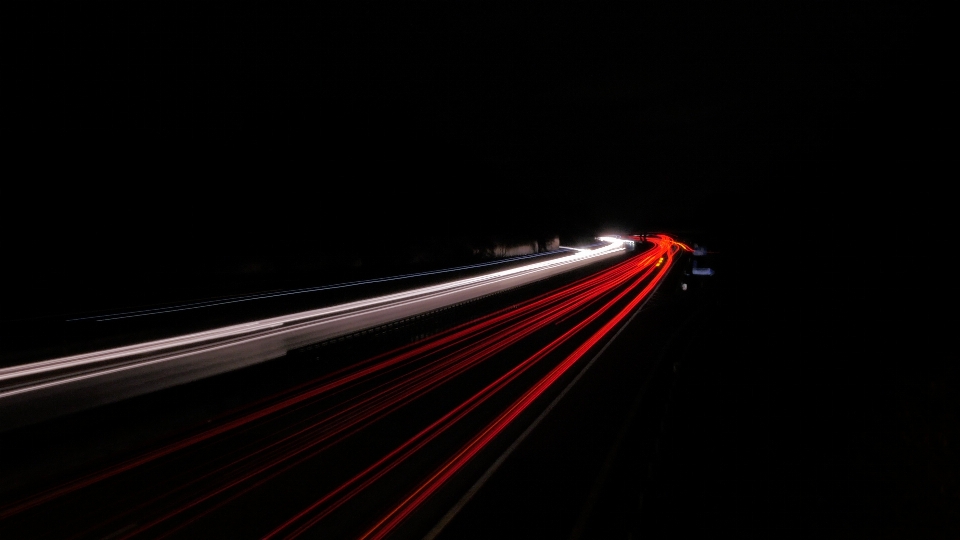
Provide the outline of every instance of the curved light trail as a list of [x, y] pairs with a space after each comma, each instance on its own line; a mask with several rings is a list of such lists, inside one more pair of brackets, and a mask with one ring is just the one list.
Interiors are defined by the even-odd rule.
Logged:
[[[284, 482], [314, 470], [312, 496], [299, 497], [299, 505], [286, 505], [263, 518], [268, 524], [243, 530], [253, 539], [295, 538], [308, 533], [324, 537], [383, 538], [391, 534], [533, 406], [621, 324], [627, 316], [636, 311], [665, 278], [682, 246], [663, 234], [646, 237], [649, 248], [610, 267], [549, 292], [327, 374], [230, 413], [182, 438], [0, 506], [0, 534], [18, 528], [51, 537], [159, 538], [204, 535], [202, 527], [222, 511], [263, 490], [283, 490]], [[112, 489], [124, 494], [103, 504], [88, 504], [81, 523], [58, 523], [43, 516], [57, 515], [58, 509], [80, 505]], [[461, 284], [474, 286], [515, 276], [539, 275], [531, 268]], [[392, 446], [372, 444], [386, 431], [407, 430]], [[421, 403], [429, 403], [427, 418], [406, 412]], [[378, 506], [370, 507], [372, 489], [385, 494]], [[160, 478], [155, 484], [132, 491], [127, 486], [141, 486], [144, 478]], [[420, 298], [403, 296], [385, 304], [395, 305]], [[623, 248], [611, 238], [607, 250]], [[154, 467], [168, 473], [149, 477]]]

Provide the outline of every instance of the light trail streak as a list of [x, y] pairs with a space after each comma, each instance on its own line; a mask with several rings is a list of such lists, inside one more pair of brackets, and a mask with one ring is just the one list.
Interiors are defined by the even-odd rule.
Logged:
[[[300, 513], [265, 538], [271, 538], [290, 525], [353, 484], [359, 484], [346, 495], [289, 534], [286, 538], [294, 537], [308, 529], [360, 491], [374, 480], [381, 477], [412, 455], [414, 451], [436, 437], [486, 400], [556, 349], [603, 312], [600, 310], [584, 321], [554, 340], [548, 345], [476, 394], [433, 424], [416, 435], [386, 457]], [[376, 475], [366, 480], [362, 479], [377, 467], [384, 466]], [[609, 302], [617, 302], [626, 293], [622, 293]], [[390, 464], [383, 466], [389, 458], [394, 458]]]
[[[511, 320], [525, 317], [535, 310], [543, 308], [550, 295], [546, 294], [531, 302], [523, 309], [514, 309], [492, 315], [482, 320], [481, 324], [463, 324], [443, 337], [396, 355], [383, 355], [367, 362], [363, 369], [348, 368], [334, 374], [341, 377], [312, 388], [307, 391], [255, 410], [250, 413], [229, 421], [192, 437], [182, 440], [100, 472], [67, 484], [13, 507], [0, 510], [0, 519], [82, 488], [240, 427], [275, 413], [303, 403], [310, 399], [423, 355], [434, 349], [439, 350], [452, 347], [465, 340], [475, 338], [480, 327], [496, 324], [506, 324]], [[583, 283], [565, 289], [564, 294], [586, 290], [594, 282], [587, 278]], [[561, 301], [566, 297], [553, 294], [555, 303]], [[343, 373], [350, 369], [355, 369], [350, 373]]]
[[[496, 282], [506, 278], [555, 267], [622, 250], [620, 243], [608, 245], [588, 253], [581, 252], [553, 261], [542, 262], [480, 276], [437, 285], [305, 312], [165, 339], [106, 350], [0, 369], [0, 383], [14, 380], [25, 376], [39, 374], [66, 368], [87, 367], [104, 361], [150, 354], [244, 335], [261, 330], [274, 328], [343, 313], [355, 315], [357, 310], [373, 309], [419, 298], [427, 295], [444, 292], [486, 282]], [[0, 398], [5, 397], [10, 392], [0, 392]]]
[[[164, 339], [0, 369], [0, 429], [7, 429], [57, 413], [63, 413], [160, 389], [276, 358], [293, 349], [411, 317], [572, 270], [623, 251], [622, 241], [615, 240], [593, 250], [577, 252], [564, 256], [449, 282], [313, 310]], [[109, 383], [111, 392], [101, 391]]]
[[[528, 407], [608, 333], [638, 306], [655, 287], [665, 274], [661, 272], [609, 321], [566, 358], [548, 374], [526, 392], [457, 453], [449, 459], [431, 476], [419, 486], [405, 499], [359, 538], [382, 539], [391, 532], [424, 501], [474, 456], [521, 413]], [[620, 297], [632, 291], [632, 287], [622, 293]], [[615, 301], [610, 301], [605, 307], [611, 307]], [[635, 283], [634, 287], [641, 283], [642, 279], [638, 279]], [[670, 256], [667, 250], [665, 255]]]
[[[105, 520], [78, 534], [115, 530], [118, 538], [130, 538], [147, 532], [163, 537], [183, 529], [252, 490], [280, 477], [411, 403], [434, 392], [545, 329], [582, 317], [579, 321], [418, 432], [401, 445], [343, 481], [267, 535], [291, 538], [311, 529], [457, 425], [462, 425], [480, 406], [516, 385], [521, 375], [550, 358], [562, 345], [583, 340], [570, 354], [447, 461], [367, 532], [370, 537], [380, 537], [394, 528], [475, 455], [637, 306], [670, 269], [675, 245], [667, 237], [651, 237], [654, 247], [639, 260], [635, 256], [603, 271], [511, 307], [462, 324], [423, 341], [411, 344], [305, 383], [220, 418], [210, 428], [124, 462], [42, 492], [0, 510], [0, 522], [122, 474], [208, 441], [225, 443], [256, 426], [258, 430], [275, 425], [272, 432], [258, 435], [259, 439], [235, 446], [220, 463], [202, 464], [157, 490], [147, 498], [131, 502], [124, 508], [102, 510]], [[363, 390], [332, 405], [323, 405], [333, 394], [352, 388]], [[601, 317], [612, 317], [586, 338], [579, 336]], [[308, 415], [283, 424], [279, 421], [296, 411], [307, 411]], [[611, 316], [610, 311], [630, 298], [627, 304]], [[122, 527], [123, 521], [133, 519], [137, 525]], [[310, 413], [307, 407], [322, 409]]]
[[[307, 531], [356, 494], [413, 454], [418, 449], [434, 438], [530, 367], [595, 320], [646, 280], [663, 261], [663, 257], [651, 268], [652, 257], [647, 257], [643, 275], [635, 277], [632, 285], [611, 299], [587, 318], [493, 383], [395, 450], [385, 458], [296, 515], [266, 536], [264, 540], [275, 537], [292, 527], [283, 537], [294, 538]], [[570, 367], [611, 330], [644, 299], [666, 273], [659, 273], [615, 316], [548, 375], [526, 393], [484, 431], [472, 440], [469, 444], [362, 537], [380, 538], [386, 535], [458, 470], [511, 421], [525, 409]], [[334, 495], [347, 489], [352, 483], [357, 485], [345, 495], [323, 510], [309, 517], [317, 508], [331, 501]], [[388, 458], [394, 458], [392, 462], [369, 478], [363, 479]], [[669, 258], [669, 248], [662, 251]]]
[[[437, 387], [448, 380], [505, 349], [517, 341], [519, 337], [498, 333], [468, 350], [443, 359], [442, 365], [430, 367], [425, 373], [430, 376], [429, 387], [420, 383], [419, 377], [406, 381], [392, 381], [386, 393], [376, 394], [376, 389], [369, 391], [378, 402], [376, 411], [364, 411], [364, 416], [342, 421], [331, 425], [332, 419], [342, 415], [344, 410], [295, 434], [306, 434], [313, 428], [323, 425], [328, 429], [321, 433], [310, 433], [311, 440], [305, 443], [298, 443], [281, 456], [226, 486], [195, 500], [185, 507], [181, 507], [131, 532], [130, 536], [140, 533], [222, 493], [246, 481], [275, 469], [272, 473], [233, 495], [222, 503], [227, 502], [270, 479], [315, 456], [336, 442], [330, 439], [333, 435], [352, 434], [378, 419], [373, 414], [385, 414]], [[410, 450], [402, 453], [401, 458], [389, 463], [372, 478], [364, 481], [359, 477], [326, 496], [321, 502], [326, 502], [353, 484], [360, 482], [359, 486], [349, 490], [348, 494], [333, 502], [321, 515], [325, 516], [346, 502], [374, 480], [384, 475], [414, 452]], [[560, 306], [564, 308], [541, 313], [537, 320], [523, 319], [521, 326], [507, 329], [512, 333], [523, 332], [528, 335], [534, 330], [551, 323], [556, 316], [562, 315], [568, 306]], [[540, 309], [544, 300], [530, 302], [523, 311], [511, 310], [510, 315], [515, 319], [525, 316], [525, 312]], [[429, 442], [453, 423], [447, 422], [442, 429], [423, 433]], [[496, 387], [500, 388], [534, 364], [533, 359], [520, 370], [515, 371], [509, 379]], [[551, 347], [541, 352], [541, 357], [567, 340], [565, 336], [555, 341]], [[592, 281], [571, 289], [583, 293], [586, 285], [592, 285]], [[598, 291], [595, 286], [588, 289], [590, 295], [603, 294], [603, 290]], [[274, 468], [296, 456], [297, 460], [279, 469]], [[425, 442], [410, 441], [414, 449], [421, 448]], [[617, 281], [605, 280], [608, 289], [616, 285]], [[419, 383], [414, 389], [406, 388], [412, 383]], [[471, 410], [483, 401], [475, 401]], [[556, 303], [558, 298], [546, 298]], [[308, 450], [314, 450], [309, 454], [301, 455]], [[446, 371], [436, 371], [442, 367]], [[360, 408], [355, 405], [350, 409]], [[322, 447], [314, 448], [323, 443]]]

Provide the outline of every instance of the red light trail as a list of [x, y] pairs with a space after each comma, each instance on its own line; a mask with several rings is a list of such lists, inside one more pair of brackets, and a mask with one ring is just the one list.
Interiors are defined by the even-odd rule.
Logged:
[[[240, 498], [324, 456], [326, 452], [387, 422], [394, 414], [455, 384], [464, 385], [465, 375], [486, 382], [464, 394], [464, 398], [414, 429], [409, 437], [376, 458], [317, 487], [319, 495], [262, 534], [263, 538], [294, 538], [317, 527], [355, 499], [432, 447], [432, 455], [450, 450], [393, 504], [388, 504], [352, 526], [366, 538], [383, 538], [393, 531], [593, 349], [652, 293], [672, 266], [675, 253], [686, 247], [663, 235], [647, 236], [650, 248], [611, 267], [544, 294], [334, 372], [222, 416], [205, 429], [122, 462], [37, 493], [0, 508], [0, 533], [9, 524], [43, 528], [44, 509], [51, 505], [69, 505], [89, 489], [134, 475], [141, 469], [164, 466], [175, 470], [163, 484], [91, 512], [81, 526], [68, 528], [75, 537], [100, 536], [115, 533], [115, 538], [164, 537], [180, 532]], [[511, 351], [532, 346], [535, 351], [518, 356]], [[212, 447], [216, 449], [210, 458], [203, 453]], [[507, 399], [506, 408], [497, 404]]]

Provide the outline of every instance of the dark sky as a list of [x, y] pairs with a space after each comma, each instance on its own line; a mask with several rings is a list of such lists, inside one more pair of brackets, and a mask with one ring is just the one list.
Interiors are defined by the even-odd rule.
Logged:
[[856, 134], [869, 132], [878, 95], [898, 60], [890, 44], [890, 12], [876, 3], [792, 3], [516, 2], [271, 2], [83, 1], [64, 6], [38, 4], [20, 31], [21, 54], [15, 83], [17, 140], [11, 148], [17, 180], [8, 184], [16, 208], [5, 217], [7, 260], [21, 280], [176, 267], [287, 260], [331, 246], [394, 244], [431, 235], [439, 245], [459, 238], [595, 234], [605, 231], [695, 231], [727, 236], [782, 213], [812, 188], [810, 162], [856, 154]]

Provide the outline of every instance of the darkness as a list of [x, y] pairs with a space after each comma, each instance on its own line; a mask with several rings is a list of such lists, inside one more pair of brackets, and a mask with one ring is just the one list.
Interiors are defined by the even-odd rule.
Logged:
[[283, 260], [292, 248], [352, 244], [354, 235], [375, 236], [380, 247], [432, 237], [442, 243], [480, 236], [596, 235], [607, 229], [623, 231], [739, 229], [768, 214], [781, 214], [799, 190], [798, 158], [820, 145], [817, 122], [835, 122], [838, 113], [856, 120], [881, 74], [883, 39], [879, 8], [741, 7], [572, 2], [556, 3], [420, 2], [391, 5], [368, 2], [322, 7], [301, 2], [282, 7], [230, 2], [95, 2], [38, 10], [35, 31], [24, 32], [22, 132], [12, 153], [22, 159], [22, 210], [34, 225], [8, 242], [34, 253], [38, 239], [54, 242], [55, 249], [75, 250], [70, 258], [101, 269], [128, 261], [155, 266], [186, 257], [197, 272], [212, 264], [260, 264]]
[[[864, 274], [850, 242], [880, 246], [893, 220], [882, 211], [891, 190], [906, 189], [898, 174], [915, 159], [906, 137], [918, 104], [913, 51], [904, 45], [916, 19], [882, 3], [477, 2], [210, 2], [85, 0], [68, 4], [37, 4], [19, 30], [13, 90], [3, 225], [4, 319], [345, 278], [458, 260], [485, 242], [559, 237], [561, 244], [609, 232], [665, 231], [727, 251], [738, 292], [732, 309], [750, 313], [752, 344], [739, 368], [755, 380], [761, 407], [802, 423], [766, 426], [774, 435], [794, 428], [814, 439], [842, 430], [853, 441], [826, 455], [789, 447], [771, 461], [798, 459], [809, 465], [875, 459], [880, 483], [917, 479], [905, 463], [932, 450], [934, 443], [896, 442], [865, 459], [859, 449], [916, 416], [936, 440], [957, 442], [943, 410], [956, 403], [955, 371], [929, 359], [924, 347], [906, 352], [907, 335], [890, 333], [894, 319], [873, 320], [886, 309], [879, 277]], [[945, 494], [933, 508], [958, 508], [956, 466], [891, 497], [915, 500], [933, 484]], [[885, 425], [861, 437], [849, 424]], [[796, 412], [804, 399], [810, 415]]]
[[[390, 6], [364, 2], [322, 7], [301, 3], [280, 7], [230, 2], [89, 2], [35, 9], [22, 30], [15, 117], [18, 135], [11, 148], [18, 177], [5, 238], [8, 264], [20, 279], [41, 283], [72, 278], [50, 266], [68, 264], [90, 279], [123, 267], [103, 284], [109, 288], [127, 276], [181, 275], [184, 281], [243, 267], [289, 267], [288, 257], [314, 257], [318, 245], [355, 250], [355, 237], [374, 238], [380, 252], [427, 241], [426, 251], [491, 237], [592, 236], [608, 229], [626, 232], [673, 229], [734, 228], [747, 224], [746, 210], [765, 210], [791, 187], [786, 158], [806, 144], [808, 116], [853, 92], [863, 92], [879, 74], [876, 12], [855, 9], [822, 15], [798, 9], [739, 9], [618, 4], [598, 8], [589, 3], [416, 3]], [[849, 93], [817, 88], [827, 84], [842, 84]]]
[[6, 247], [30, 257], [8, 257], [25, 277], [65, 259], [95, 275], [123, 264], [122, 273], [208, 275], [213, 267], [289, 266], [288, 255], [300, 260], [323, 245], [352, 250], [357, 236], [373, 238], [382, 253], [403, 244], [428, 242], [427, 251], [488, 237], [593, 236], [605, 231], [715, 231], [716, 235], [794, 225], [767, 219], [794, 213], [820, 185], [834, 185], [818, 168], [856, 162], [856, 154], [873, 151], [861, 136], [875, 132], [875, 107], [894, 78], [891, 15], [883, 6], [852, 3], [841, 6], [741, 6], [563, 3], [418, 2], [390, 5], [363, 1], [335, 7], [296, 2], [283, 7], [231, 2], [89, 2], [35, 9], [23, 30], [16, 114], [18, 136], [11, 148], [19, 178]]

